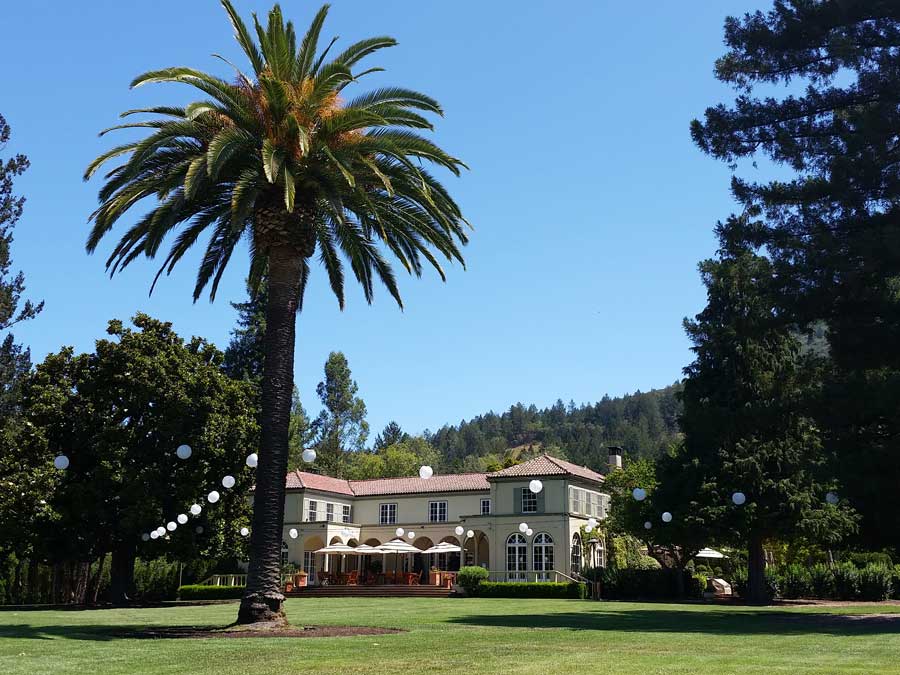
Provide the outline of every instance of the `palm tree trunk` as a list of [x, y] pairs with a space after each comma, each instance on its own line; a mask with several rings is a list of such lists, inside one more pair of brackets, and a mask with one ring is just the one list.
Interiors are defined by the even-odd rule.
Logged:
[[262, 394], [261, 438], [254, 499], [248, 577], [237, 620], [239, 624], [263, 622], [285, 622], [280, 581], [285, 482], [289, 449], [289, 426], [292, 400], [296, 313], [298, 308], [302, 258], [294, 247], [279, 247], [268, 250], [268, 301], [266, 311], [266, 329], [264, 338], [265, 358]]

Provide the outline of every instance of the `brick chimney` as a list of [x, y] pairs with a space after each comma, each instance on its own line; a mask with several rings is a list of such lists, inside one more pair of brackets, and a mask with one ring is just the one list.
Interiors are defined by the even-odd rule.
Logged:
[[622, 469], [623, 465], [622, 452], [622, 448], [617, 446], [611, 446], [608, 448], [609, 452], [609, 459], [608, 457], [609, 471], [611, 472], [617, 469]]

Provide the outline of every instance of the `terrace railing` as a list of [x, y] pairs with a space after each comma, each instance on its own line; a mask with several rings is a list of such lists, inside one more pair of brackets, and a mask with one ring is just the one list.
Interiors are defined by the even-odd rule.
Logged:
[[502, 570], [489, 570], [489, 580], [501, 582], [558, 582], [565, 583], [583, 581], [558, 570], [538, 571], [531, 570], [518, 572]]

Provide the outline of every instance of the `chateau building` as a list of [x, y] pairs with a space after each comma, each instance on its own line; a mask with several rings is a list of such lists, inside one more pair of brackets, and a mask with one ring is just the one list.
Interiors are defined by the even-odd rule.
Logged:
[[[314, 585], [325, 572], [378, 568], [381, 564], [393, 564], [406, 571], [421, 571], [433, 567], [452, 571], [462, 564], [484, 566], [495, 580], [551, 580], [581, 571], [585, 551], [595, 559], [587, 564], [603, 564], [604, 554], [600, 541], [582, 542], [582, 528], [591, 517], [600, 520], [606, 517], [610, 498], [603, 491], [604, 475], [546, 454], [494, 473], [475, 473], [364, 480], [346, 480], [297, 470], [287, 475], [283, 553], [284, 561], [293, 563], [308, 573]], [[329, 555], [315, 552], [327, 546], [379, 546], [396, 539], [398, 528], [403, 528], [403, 540], [422, 552], [444, 542], [460, 547], [463, 553], [416, 554], [398, 556], [390, 563], [380, 552], [369, 555]], [[610, 466], [621, 466], [621, 458], [615, 449], [610, 456]], [[543, 488], [535, 494], [528, 484], [538, 479]], [[527, 524], [529, 532], [520, 532], [521, 523]]]

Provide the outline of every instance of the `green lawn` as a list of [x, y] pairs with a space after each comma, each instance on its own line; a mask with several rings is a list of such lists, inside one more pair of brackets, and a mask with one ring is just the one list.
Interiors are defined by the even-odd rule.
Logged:
[[[235, 604], [194, 607], [183, 606], [153, 609], [45, 611], [0, 611], [0, 673], [248, 673], [350, 673], [441, 672], [459, 675], [486, 672], [554, 674], [588, 672], [645, 673], [900, 673], [900, 606], [855, 606], [851, 608], [802, 607], [769, 609], [557, 600], [443, 599], [293, 599], [288, 602], [289, 618], [297, 625], [353, 624], [403, 628], [409, 633], [375, 636], [308, 639], [130, 639], [127, 633], [151, 626], [225, 625], [237, 614]], [[890, 613], [897, 612], [897, 620], [845, 619], [836, 614]]]

